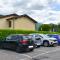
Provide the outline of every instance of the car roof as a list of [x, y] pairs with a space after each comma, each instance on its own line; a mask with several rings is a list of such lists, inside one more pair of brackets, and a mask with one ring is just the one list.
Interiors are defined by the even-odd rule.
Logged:
[[58, 34], [46, 34], [49, 35], [60, 35]]
[[23, 36], [27, 36], [27, 34], [10, 34], [10, 36], [13, 35], [18, 35]]
[[[38, 33], [34, 33], [32, 34], [28, 34], [31, 35], [38, 35], [36, 34], [41, 35]], [[40, 34], [43, 35], [45, 34]]]

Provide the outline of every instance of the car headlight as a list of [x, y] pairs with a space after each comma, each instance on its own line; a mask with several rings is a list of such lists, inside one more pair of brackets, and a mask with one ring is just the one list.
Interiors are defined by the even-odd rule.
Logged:
[[57, 40], [50, 40], [50, 42], [57, 42]]
[[49, 42], [54, 42], [54, 40], [49, 40]]
[[57, 40], [52, 40], [55, 42], [57, 42]]

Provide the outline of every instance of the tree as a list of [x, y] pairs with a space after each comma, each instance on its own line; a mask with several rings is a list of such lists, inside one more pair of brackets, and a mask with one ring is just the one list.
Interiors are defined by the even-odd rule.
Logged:
[[60, 31], [60, 23], [58, 23], [58, 31]]
[[39, 31], [50, 31], [51, 30], [51, 26], [48, 24], [42, 24], [39, 29]]
[[57, 32], [58, 30], [58, 25], [50, 23], [52, 24], [50, 24], [51, 28], [52, 33], [53, 32]]

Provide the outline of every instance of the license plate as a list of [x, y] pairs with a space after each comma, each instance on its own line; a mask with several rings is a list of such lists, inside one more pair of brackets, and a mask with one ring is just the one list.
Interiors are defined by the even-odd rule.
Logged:
[[28, 46], [28, 48], [33, 48], [33, 46]]

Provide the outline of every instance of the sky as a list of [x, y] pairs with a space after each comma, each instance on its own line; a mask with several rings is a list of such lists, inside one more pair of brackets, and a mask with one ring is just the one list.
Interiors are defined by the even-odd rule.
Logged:
[[60, 23], [60, 0], [0, 0], [0, 15], [6, 15], [15, 13], [19, 15], [26, 14], [28, 15], [40, 23], [48, 24], [51, 23], [57, 24]]

